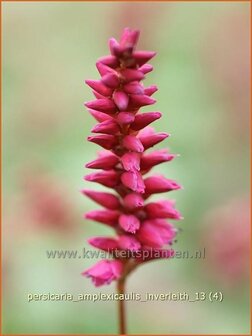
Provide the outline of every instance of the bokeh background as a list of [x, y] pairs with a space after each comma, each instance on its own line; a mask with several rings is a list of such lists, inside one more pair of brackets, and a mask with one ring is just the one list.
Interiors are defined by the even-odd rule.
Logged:
[[173, 136], [162, 144], [181, 156], [171, 163], [157, 167], [159, 172], [182, 183], [184, 190], [172, 194], [185, 219], [178, 225], [181, 229], [175, 249], [193, 251], [206, 247], [205, 260], [178, 259], [153, 262], [140, 268], [129, 278], [128, 291], [142, 293], [221, 291], [225, 297], [222, 303], [198, 302], [127, 302], [129, 333], [156, 334], [249, 333], [249, 101], [249, 33], [250, 29], [249, 2], [168, 2], [164, 3], [110, 2], [60, 2], [50, 3], [15, 2], [2, 4], [3, 10], [3, 227], [4, 310], [3, 332], [7, 334], [84, 333], [117, 333], [116, 302], [27, 302], [27, 293], [112, 293], [115, 289], [114, 285], [95, 289], [88, 279], [81, 277], [80, 273], [95, 261], [84, 259], [47, 259], [45, 250], [58, 249], [81, 249], [86, 246], [86, 237], [112, 233], [107, 227], [83, 219], [83, 212], [98, 207], [79, 193], [80, 188], [92, 187], [81, 179], [87, 172], [83, 165], [94, 158], [98, 147], [85, 141], [95, 122], [83, 107], [83, 102], [92, 99], [92, 93], [82, 81], [88, 78], [98, 79], [95, 63], [97, 58], [108, 53], [107, 41], [110, 36], [119, 37], [122, 28], [126, 26], [142, 30], [139, 47], [159, 52], [152, 63], [156, 69], [146, 78], [146, 84], [158, 84], [159, 90], [155, 96], [157, 102], [154, 109], [163, 111], [163, 119], [155, 123], [156, 130], [170, 132]]

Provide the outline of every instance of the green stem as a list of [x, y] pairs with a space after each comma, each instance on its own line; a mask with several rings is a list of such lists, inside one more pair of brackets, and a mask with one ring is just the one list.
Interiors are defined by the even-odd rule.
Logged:
[[[119, 334], [122, 335], [126, 335], [126, 325], [125, 306], [125, 301], [124, 299], [122, 300], [118, 300], [118, 310], [119, 328]], [[117, 283], [117, 290], [118, 294], [125, 294], [125, 279], [119, 279]]]

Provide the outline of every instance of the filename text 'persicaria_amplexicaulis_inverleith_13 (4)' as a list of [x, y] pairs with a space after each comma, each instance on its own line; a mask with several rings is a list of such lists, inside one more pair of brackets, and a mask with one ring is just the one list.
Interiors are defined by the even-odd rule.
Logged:
[[[125, 28], [119, 41], [113, 38], [109, 40], [110, 55], [102, 57], [97, 61], [96, 66], [101, 78], [97, 80], [86, 80], [86, 84], [92, 89], [95, 99], [85, 103], [88, 111], [98, 123], [90, 130], [93, 134], [86, 139], [104, 148], [96, 159], [86, 164], [87, 168], [99, 170], [84, 177], [86, 181], [96, 182], [112, 190], [108, 192], [85, 189], [81, 192], [104, 208], [100, 210], [88, 211], [86, 218], [110, 226], [114, 231], [114, 235], [109, 237], [93, 237], [88, 240], [89, 244], [96, 248], [107, 252], [110, 257], [102, 260], [81, 274], [92, 279], [95, 287], [117, 281], [118, 294], [123, 294], [125, 289], [125, 280], [130, 273], [143, 263], [162, 258], [170, 258], [173, 252], [171, 246], [176, 236], [177, 230], [169, 220], [178, 220], [182, 218], [180, 214], [174, 207], [174, 201], [165, 199], [157, 201], [148, 201], [153, 194], [170, 192], [181, 188], [178, 183], [159, 174], [148, 174], [155, 166], [172, 160], [177, 156], [164, 149], [152, 151], [150, 148], [168, 138], [169, 134], [162, 132], [156, 132], [150, 125], [163, 115], [157, 111], [140, 113], [140, 107], [154, 104], [156, 100], [151, 96], [158, 90], [154, 84], [145, 88], [142, 82], [147, 74], [154, 69], [148, 62], [157, 54], [151, 51], [136, 51], [135, 49], [139, 36], [139, 31]], [[125, 333], [125, 316], [123, 300], [119, 300], [120, 333]]]

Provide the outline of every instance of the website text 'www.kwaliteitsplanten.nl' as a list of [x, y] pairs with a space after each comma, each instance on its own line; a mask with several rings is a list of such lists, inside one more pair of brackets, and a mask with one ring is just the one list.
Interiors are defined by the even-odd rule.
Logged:
[[134, 258], [138, 258], [145, 261], [150, 260], [154, 258], [159, 258], [182, 259], [206, 259], [206, 252], [205, 248], [193, 250], [194, 251], [184, 250], [177, 250], [171, 249], [167, 250], [155, 249], [150, 249], [134, 251], [113, 249], [109, 251], [96, 250], [92, 250], [84, 248], [80, 250], [68, 249], [62, 249], [46, 250], [46, 257], [53, 260], [58, 259], [106, 259], [110, 257], [121, 258], [128, 258], [132, 257]]

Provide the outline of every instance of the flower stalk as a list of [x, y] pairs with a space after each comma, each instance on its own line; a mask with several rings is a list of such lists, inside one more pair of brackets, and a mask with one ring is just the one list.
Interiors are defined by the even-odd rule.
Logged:
[[[118, 330], [120, 335], [126, 335], [127, 331], [126, 330], [126, 312], [125, 301], [124, 299], [122, 300], [118, 300], [118, 312], [119, 326], [119, 330]], [[120, 295], [124, 296], [125, 294], [125, 280], [124, 278], [117, 281], [117, 293]]]

